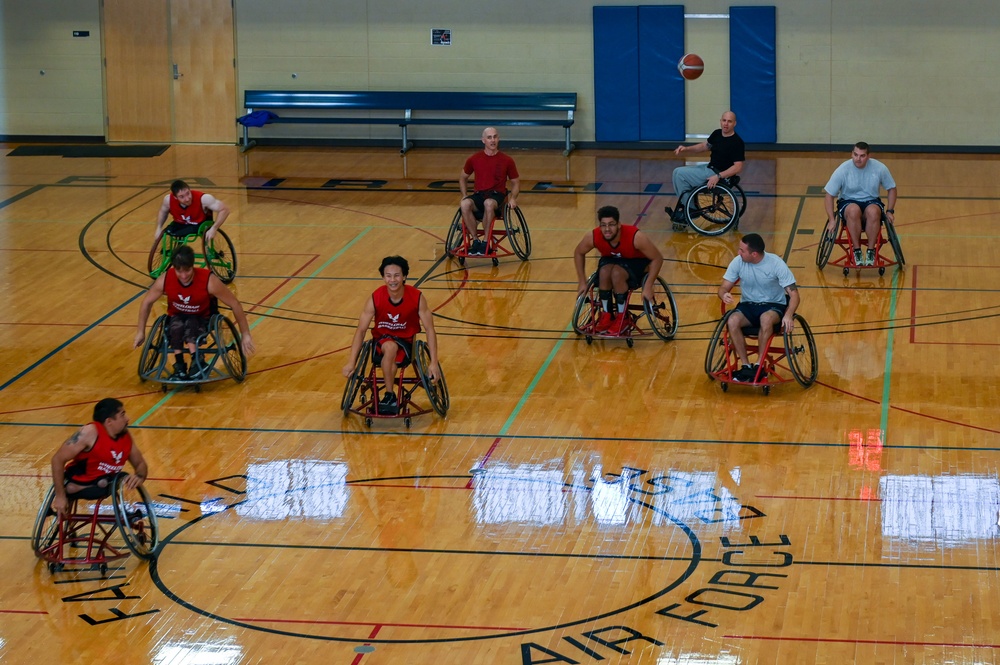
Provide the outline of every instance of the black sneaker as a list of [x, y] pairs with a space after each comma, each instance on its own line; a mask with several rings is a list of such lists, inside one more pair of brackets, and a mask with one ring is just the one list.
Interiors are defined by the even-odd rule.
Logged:
[[386, 415], [396, 415], [398, 412], [398, 405], [396, 396], [392, 393], [385, 393], [379, 402], [378, 407], [378, 413]]
[[482, 256], [484, 253], [484, 242], [477, 239], [470, 242], [469, 256]]
[[171, 376], [171, 380], [185, 381], [189, 378], [187, 366], [183, 361], [175, 362], [173, 372]]
[[757, 372], [756, 367], [752, 365], [745, 365], [733, 374], [733, 382], [750, 383], [754, 382]]

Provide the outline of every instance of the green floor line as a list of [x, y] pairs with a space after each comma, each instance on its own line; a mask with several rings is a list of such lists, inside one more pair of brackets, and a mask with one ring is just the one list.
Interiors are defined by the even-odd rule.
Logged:
[[[892, 362], [896, 324], [894, 323], [890, 328], [888, 333], [885, 359], [880, 428], [883, 446], [888, 442], [886, 436], [889, 407], [891, 376]], [[898, 301], [900, 275], [902, 271], [898, 269], [894, 271], [890, 288], [891, 290], [889, 317], [889, 321], [895, 321]]]
[[525, 390], [514, 409], [504, 424], [499, 431], [499, 436], [504, 436], [508, 431], [545, 373], [561, 347], [563, 343], [567, 338], [572, 330], [572, 324], [570, 324], [563, 333]]
[[[294, 295], [307, 283], [313, 279], [347, 251], [359, 240], [370, 231], [372, 227], [367, 227], [311, 274], [305, 278], [271, 308], [250, 325], [251, 330], [267, 318], [267, 315], [273, 312]], [[174, 388], [145, 413], [130, 424], [139, 426], [154, 413], [176, 393], [179, 388]]]

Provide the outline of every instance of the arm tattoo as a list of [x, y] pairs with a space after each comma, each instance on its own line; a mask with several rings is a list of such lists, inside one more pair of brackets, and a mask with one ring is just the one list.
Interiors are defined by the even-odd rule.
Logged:
[[787, 287], [786, 286], [786, 291], [797, 291], [797, 285], [794, 283]]
[[78, 442], [82, 434], [82, 429], [73, 434], [64, 444], [66, 446], [72, 446]]

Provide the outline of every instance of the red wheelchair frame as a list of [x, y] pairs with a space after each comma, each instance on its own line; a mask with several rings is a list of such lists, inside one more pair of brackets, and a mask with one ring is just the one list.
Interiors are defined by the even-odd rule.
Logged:
[[[397, 370], [396, 383], [397, 413], [385, 413], [380, 411], [380, 400], [385, 390], [385, 381], [379, 364], [373, 362], [374, 340], [368, 339], [362, 346], [354, 369], [346, 384], [341, 404], [341, 408], [345, 416], [353, 413], [364, 417], [366, 425], [371, 426], [375, 419], [394, 419], [403, 418], [406, 428], [411, 427], [411, 418], [433, 412], [445, 417], [451, 403], [442, 369], [437, 381], [431, 381], [428, 372], [430, 364], [430, 355], [425, 342], [418, 340], [413, 343], [413, 357], [410, 362], [402, 363]], [[413, 392], [422, 387], [426, 393], [431, 406], [423, 407], [413, 401]], [[409, 367], [414, 375], [407, 375]]]
[[144, 486], [128, 491], [124, 482], [127, 474], [122, 473], [115, 476], [106, 488], [88, 488], [70, 495], [66, 514], [61, 518], [51, 509], [56, 492], [50, 486], [37, 516], [31, 542], [35, 556], [47, 562], [50, 573], [60, 572], [67, 565], [98, 568], [103, 576], [107, 572], [109, 563], [125, 558], [131, 554], [148, 561], [155, 558], [159, 532], [153, 504]]
[[[838, 214], [838, 223], [839, 231], [836, 237], [830, 235], [824, 225], [821, 240], [817, 248], [816, 264], [819, 269], [823, 269], [828, 263], [842, 268], [844, 276], [849, 276], [850, 270], [877, 269], [879, 275], [883, 275], [887, 267], [897, 265], [902, 267], [905, 262], [899, 239], [892, 222], [882, 212], [881, 225], [875, 247], [875, 259], [873, 265], [858, 265], [855, 261], [851, 239], [842, 215]], [[829, 261], [835, 244], [844, 250], [844, 255], [835, 260]], [[886, 244], [890, 245], [895, 257], [895, 261], [883, 256], [883, 249]], [[867, 250], [865, 230], [862, 225], [862, 252]]]
[[758, 371], [752, 382], [736, 382], [732, 376], [741, 368], [741, 363], [730, 338], [728, 321], [736, 309], [726, 311], [723, 303], [723, 315], [713, 333], [705, 358], [705, 370], [710, 379], [719, 381], [723, 392], [727, 391], [730, 383], [752, 387], [761, 387], [765, 395], [769, 395], [771, 386], [795, 381], [807, 389], [814, 382], [818, 373], [818, 359], [814, 338], [810, 327], [802, 316], [795, 313], [793, 330], [789, 332], [782, 329], [771, 336], [761, 353], [758, 342], [759, 327], [743, 327], [748, 357], [758, 356]]
[[[505, 200], [503, 205], [498, 207], [497, 214], [489, 228], [482, 231], [477, 230], [477, 239], [483, 239], [486, 243], [486, 250], [483, 258], [490, 257], [494, 266], [499, 265], [499, 258], [514, 255], [525, 262], [529, 257], [531, 252], [530, 232], [520, 207], [512, 208]], [[459, 208], [454, 217], [446, 239], [446, 252], [451, 256], [457, 258], [460, 264], [464, 265], [466, 258], [479, 256], [470, 254], [469, 242], [463, 227], [461, 208]], [[475, 211], [475, 218], [481, 222], [485, 211]], [[510, 249], [502, 243], [505, 239], [509, 242]], [[497, 221], [502, 222], [502, 228], [497, 228]]]
[[[625, 316], [629, 319], [620, 331], [598, 331], [596, 327], [602, 308], [597, 291], [598, 285], [598, 274], [596, 270], [589, 278], [587, 292], [577, 298], [573, 316], [573, 327], [576, 334], [585, 336], [587, 343], [591, 344], [594, 339], [625, 339], [630, 349], [634, 344], [634, 338], [654, 335], [665, 342], [674, 338], [678, 328], [678, 318], [676, 302], [665, 280], [658, 276], [654, 285], [654, 302], [651, 303], [642, 298], [640, 288], [640, 304], [632, 304], [633, 289], [627, 292], [625, 311], [617, 316]], [[644, 315], [649, 328], [639, 325]], [[643, 278], [643, 284], [648, 277], [648, 272]]]

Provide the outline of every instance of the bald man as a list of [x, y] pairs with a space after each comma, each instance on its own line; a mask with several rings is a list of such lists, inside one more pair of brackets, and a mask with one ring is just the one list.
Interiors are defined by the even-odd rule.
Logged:
[[[500, 207], [504, 205], [505, 198], [512, 208], [516, 208], [519, 191], [519, 174], [513, 159], [499, 150], [499, 133], [494, 127], [488, 127], [482, 132], [483, 151], [476, 153], [467, 159], [459, 179], [460, 190], [462, 199], [460, 206], [463, 223], [463, 231], [468, 243], [470, 255], [485, 255], [487, 251], [487, 242], [478, 238], [479, 221], [476, 216], [478, 212], [485, 229], [490, 229]], [[474, 193], [470, 196], [468, 190], [470, 177], [473, 178]], [[507, 187], [508, 179], [510, 183], [509, 195]]]
[[745, 159], [745, 146], [743, 141], [735, 131], [736, 115], [731, 111], [725, 111], [720, 120], [720, 129], [715, 130], [705, 142], [690, 146], [678, 146], [675, 151], [676, 155], [712, 151], [708, 165], [695, 165], [678, 167], [674, 169], [672, 176], [673, 187], [678, 196], [678, 201], [675, 208], [666, 207], [665, 210], [675, 224], [687, 224], [684, 210], [689, 193], [696, 187], [705, 184], [711, 189], [723, 178], [728, 178], [741, 173]]

